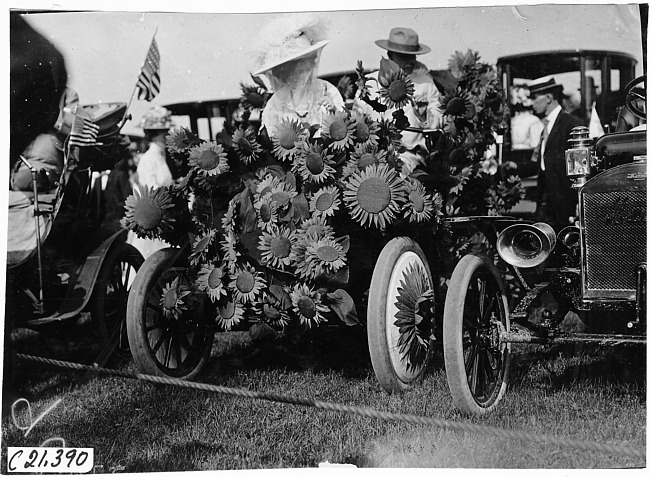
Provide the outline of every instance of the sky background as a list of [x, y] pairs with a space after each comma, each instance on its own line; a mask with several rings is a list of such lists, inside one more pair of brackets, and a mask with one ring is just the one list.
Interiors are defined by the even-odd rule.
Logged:
[[[185, 12], [153, 13], [166, 8], [159, 2], [129, 2], [129, 11], [114, 11], [121, 8], [119, 4], [93, 12], [56, 12], [29, 14], [28, 22], [56, 45], [65, 57], [69, 73], [69, 86], [77, 90], [83, 104], [102, 102], [128, 102], [150, 43], [155, 31], [161, 57], [162, 90], [152, 103], [134, 99], [130, 111], [134, 119], [125, 125], [123, 133], [139, 133], [137, 122], [150, 105], [237, 97], [240, 93], [239, 81], [251, 82], [249, 76], [251, 68], [247, 49], [258, 31], [276, 13], [196, 13], [196, 2], [174, 3], [173, 11], [186, 8]], [[499, 56], [536, 51], [562, 49], [607, 49], [630, 53], [639, 60], [638, 74], [641, 74], [642, 54], [638, 6], [620, 4], [574, 5], [542, 5], [456, 7], [365, 10], [338, 10], [322, 12], [330, 21], [329, 44], [323, 51], [320, 68], [322, 74], [355, 69], [357, 60], [362, 59], [366, 68], [378, 67], [380, 58], [386, 52], [374, 44], [374, 40], [387, 38], [393, 26], [409, 26], [419, 33], [421, 42], [431, 47], [433, 51], [418, 58], [432, 69], [443, 69], [454, 52], [472, 49], [480, 53], [482, 60], [494, 64]], [[40, 5], [40, 8], [74, 9], [80, 7], [64, 2], [58, 6]], [[347, 2], [349, 9], [356, 4]]]

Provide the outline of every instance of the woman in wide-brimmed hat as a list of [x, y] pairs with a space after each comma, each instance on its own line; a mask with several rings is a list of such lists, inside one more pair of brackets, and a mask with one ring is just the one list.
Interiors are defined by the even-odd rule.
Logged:
[[314, 14], [283, 15], [271, 21], [260, 33], [257, 44], [251, 53], [255, 70], [253, 75], [265, 75], [275, 92], [263, 110], [262, 123], [269, 136], [274, 136], [277, 125], [284, 120], [295, 120], [313, 125], [320, 124], [324, 113], [344, 108], [344, 102], [336, 87], [328, 82], [317, 78], [321, 50], [330, 42], [325, 37], [327, 26], [323, 18]]

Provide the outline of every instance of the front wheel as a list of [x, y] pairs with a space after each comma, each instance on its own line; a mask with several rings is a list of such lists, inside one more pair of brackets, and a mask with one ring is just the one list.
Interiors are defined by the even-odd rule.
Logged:
[[190, 291], [191, 285], [187, 276], [187, 268], [176, 265], [178, 249], [166, 248], [154, 252], [144, 263], [136, 277], [127, 303], [127, 326], [128, 336], [134, 360], [141, 372], [151, 375], [187, 379], [191, 379], [198, 375], [206, 364], [211, 352], [215, 329], [209, 322], [209, 315], [204, 308], [202, 299], [193, 297]]
[[460, 260], [452, 274], [445, 302], [443, 328], [444, 359], [447, 379], [454, 403], [460, 411], [469, 414], [482, 415], [494, 409], [506, 391], [510, 359], [510, 344], [500, 342], [499, 336], [500, 331], [509, 331], [510, 327], [509, 315], [502, 281], [494, 263], [485, 256], [467, 255]]
[[384, 389], [390, 392], [407, 390], [424, 372], [430, 356], [432, 336], [434, 299], [431, 274], [426, 258], [417, 243], [407, 237], [397, 237], [386, 244], [382, 251], [374, 268], [369, 292], [367, 321], [369, 349], [373, 368], [378, 380]]

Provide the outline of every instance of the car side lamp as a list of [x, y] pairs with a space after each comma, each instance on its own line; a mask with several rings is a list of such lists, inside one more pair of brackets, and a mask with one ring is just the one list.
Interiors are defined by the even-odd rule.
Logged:
[[572, 128], [568, 142], [569, 146], [565, 153], [566, 171], [567, 175], [572, 183], [572, 188], [578, 189], [585, 185], [588, 178], [591, 174], [592, 162], [595, 158], [592, 152], [593, 141], [589, 136], [589, 129], [583, 126]]

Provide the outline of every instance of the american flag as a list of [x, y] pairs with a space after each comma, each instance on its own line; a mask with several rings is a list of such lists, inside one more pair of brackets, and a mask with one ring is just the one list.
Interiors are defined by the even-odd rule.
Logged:
[[138, 99], [144, 99], [147, 101], [151, 101], [160, 91], [160, 85], [161, 85], [159, 72], [160, 64], [160, 56], [157, 44], [154, 37], [149, 49], [143, 66], [141, 69], [136, 86], [138, 90]]
[[69, 145], [83, 147], [102, 145], [96, 141], [99, 130], [99, 126], [89, 119], [75, 115], [74, 117], [70, 134]]

